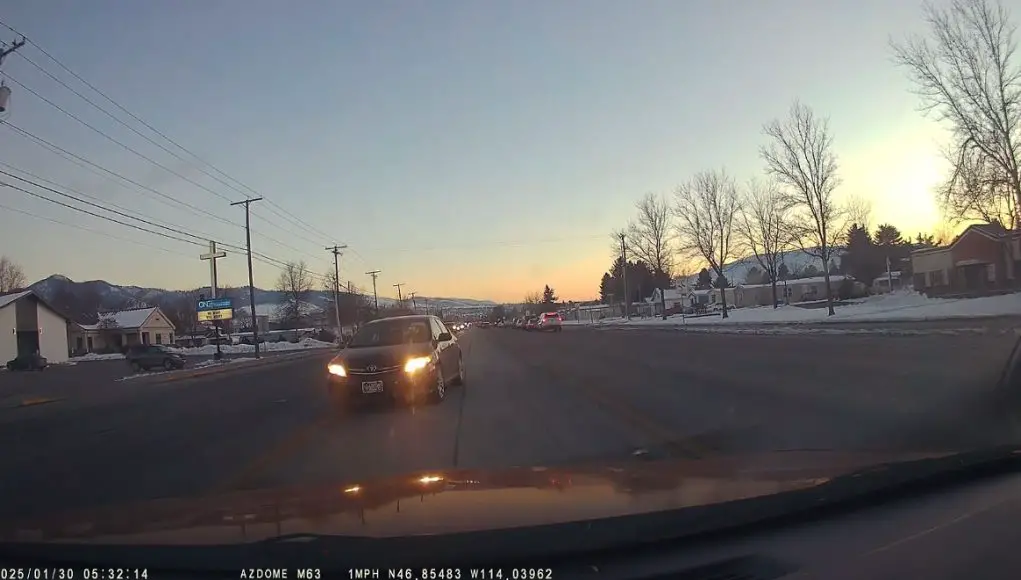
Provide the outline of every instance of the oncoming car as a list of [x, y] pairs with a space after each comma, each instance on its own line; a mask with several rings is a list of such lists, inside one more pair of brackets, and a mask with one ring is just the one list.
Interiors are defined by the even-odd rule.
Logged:
[[410, 401], [428, 399], [438, 403], [445, 399], [448, 386], [465, 384], [464, 367], [460, 346], [448, 328], [435, 316], [413, 315], [376, 320], [365, 325], [354, 334], [343, 350], [328, 363], [328, 387], [332, 401], [341, 405], [368, 398]]

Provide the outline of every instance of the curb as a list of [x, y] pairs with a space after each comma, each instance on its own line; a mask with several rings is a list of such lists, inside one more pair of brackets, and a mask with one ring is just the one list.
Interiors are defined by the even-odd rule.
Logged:
[[186, 371], [180, 374], [174, 373], [164, 378], [157, 378], [148, 384], [160, 384], [221, 374], [229, 373], [233, 371], [255, 368], [324, 354], [331, 351], [331, 349], [325, 349], [311, 349], [294, 354], [278, 355], [240, 364], [226, 364], [216, 365], [194, 370], [190, 372]]

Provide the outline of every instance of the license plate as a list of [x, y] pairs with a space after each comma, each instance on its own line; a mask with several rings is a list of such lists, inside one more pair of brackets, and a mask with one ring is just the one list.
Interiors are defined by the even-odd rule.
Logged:
[[383, 381], [367, 381], [361, 383], [362, 393], [366, 394], [371, 393], [383, 392]]

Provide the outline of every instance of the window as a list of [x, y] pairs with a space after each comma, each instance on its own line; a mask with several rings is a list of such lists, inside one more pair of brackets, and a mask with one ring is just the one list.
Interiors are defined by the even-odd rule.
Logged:
[[437, 319], [434, 318], [430, 319], [432, 331], [432, 336], [434, 340], [438, 339], [439, 335], [447, 331], [442, 322]]
[[162, 344], [162, 334], [160, 333], [156, 333], [155, 336], [155, 340], [156, 344]]

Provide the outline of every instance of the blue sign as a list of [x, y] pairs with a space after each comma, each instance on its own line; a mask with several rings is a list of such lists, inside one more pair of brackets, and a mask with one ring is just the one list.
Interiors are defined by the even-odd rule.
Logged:
[[232, 298], [218, 298], [220, 299], [199, 300], [197, 304], [197, 311], [201, 312], [204, 311], [232, 309]]

